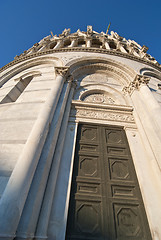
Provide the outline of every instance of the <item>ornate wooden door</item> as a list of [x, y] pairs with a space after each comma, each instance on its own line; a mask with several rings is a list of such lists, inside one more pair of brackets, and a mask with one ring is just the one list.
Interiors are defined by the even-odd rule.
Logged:
[[68, 216], [66, 236], [66, 240], [117, 240], [125, 240], [129, 239], [138, 240], [150, 240], [151, 236], [137, 179], [134, 167], [125, 133], [123, 129], [109, 126], [102, 126], [82, 124], [83, 125], [79, 125], [77, 139], [72, 183], [70, 201]]

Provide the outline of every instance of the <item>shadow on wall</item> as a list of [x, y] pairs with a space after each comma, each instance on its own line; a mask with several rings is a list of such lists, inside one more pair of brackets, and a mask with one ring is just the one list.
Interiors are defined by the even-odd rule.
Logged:
[[0, 104], [14, 102], [18, 99], [21, 94], [31, 81], [33, 78], [33, 76], [30, 76], [23, 79], [21, 77], [18, 82], [10, 91], [2, 100], [0, 103]]

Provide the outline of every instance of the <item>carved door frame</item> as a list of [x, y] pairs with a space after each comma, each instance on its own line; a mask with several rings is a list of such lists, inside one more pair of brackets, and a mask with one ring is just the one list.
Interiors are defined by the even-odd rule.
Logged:
[[[66, 191], [66, 200], [64, 203], [64, 213], [60, 219], [64, 219], [62, 224], [60, 228], [60, 233], [56, 239], [60, 240], [65, 239], [66, 226], [67, 222], [67, 215], [68, 211], [70, 194], [72, 177], [74, 157], [75, 152], [76, 140], [78, 125], [80, 123], [100, 124], [105, 126], [109, 125], [114, 126], [118, 126], [124, 129], [128, 142], [136, 172], [137, 173], [139, 165], [136, 163], [139, 155], [141, 158], [143, 151], [142, 143], [140, 139], [139, 132], [136, 126], [133, 115], [133, 107], [129, 106], [109, 105], [103, 105], [83, 102], [77, 101], [72, 101], [72, 104], [68, 124], [64, 146], [68, 145], [64, 148], [61, 161], [63, 166], [68, 160], [69, 168], [68, 181], [68, 185]], [[147, 215], [150, 228], [151, 228], [151, 224], [149, 214], [146, 207], [146, 200], [144, 192], [144, 188], [140, 187], [143, 198], [145, 209]], [[138, 153], [134, 154], [133, 148], [134, 144], [138, 149]], [[139, 185], [141, 185], [140, 180], [139, 174], [137, 174]], [[61, 183], [58, 182], [58, 188], [61, 189]], [[59, 216], [59, 213], [55, 218], [56, 220]], [[60, 171], [60, 175], [65, 174]], [[58, 199], [62, 197], [60, 193]], [[57, 200], [57, 204], [59, 204], [59, 200]], [[68, 142], [70, 137], [70, 143]]]

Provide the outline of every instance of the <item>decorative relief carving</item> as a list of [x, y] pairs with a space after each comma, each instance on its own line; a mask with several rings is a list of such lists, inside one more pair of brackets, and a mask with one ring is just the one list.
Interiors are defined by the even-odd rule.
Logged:
[[[123, 46], [129, 51], [124, 51], [123, 56], [131, 58], [130, 54], [134, 57], [137, 57], [137, 59], [143, 59], [148, 62], [153, 64], [156, 66], [161, 67], [161, 66], [156, 60], [156, 59], [149, 54], [146, 53], [148, 49], [146, 46], [141, 46], [133, 40], [127, 40], [124, 38], [120, 36], [115, 32], [111, 31], [111, 35], [103, 32], [99, 33], [93, 30], [92, 26], [87, 26], [87, 31], [85, 32], [78, 29], [77, 32], [73, 33], [70, 32], [70, 29], [64, 29], [64, 30], [59, 36], [55, 35], [55, 37], [51, 31], [51, 35], [48, 36], [44, 38], [37, 43], [35, 44], [29, 49], [18, 56], [15, 57], [15, 60], [34, 53], [44, 52], [48, 51], [50, 43], [54, 42], [57, 43], [74, 38], [77, 41], [83, 39], [87, 39], [90, 37], [91, 42], [92, 41], [98, 40], [103, 43], [102, 44], [101, 48], [105, 46], [105, 42], [110, 42], [116, 44], [109, 44], [109, 52], [110, 50], [111, 54], [117, 55], [119, 54], [114, 53], [119, 51], [115, 51], [115, 47], [111, 47], [117, 45], [117, 50], [121, 51], [120, 47]], [[69, 47], [71, 43], [68, 40], [69, 44], [64, 46], [63, 44], [58, 47], [62, 48], [66, 47], [65, 48]], [[93, 48], [93, 44], [89, 44], [88, 48]], [[99, 51], [104, 50], [99, 48], [101, 47], [98, 44]], [[90, 50], [86, 50], [84, 51], [88, 51]]]
[[143, 85], [147, 85], [149, 83], [150, 79], [151, 78], [143, 75], [136, 75], [136, 76], [133, 82], [131, 82], [128, 86], [123, 88], [122, 91], [125, 93], [129, 93], [131, 95], [135, 89], [139, 90], [140, 86]]
[[55, 71], [56, 75], [60, 75], [64, 77], [66, 77], [68, 75], [69, 71], [69, 67], [55, 67]]
[[85, 107], [75, 106], [75, 108], [71, 110], [71, 116], [75, 116], [78, 118], [85, 118], [90, 119], [107, 120], [114, 121], [125, 122], [134, 123], [134, 118], [131, 112], [120, 111], [105, 109], [99, 108], [99, 109], [95, 107]]
[[96, 94], [91, 94], [86, 96], [81, 99], [82, 101], [89, 102], [97, 103], [110, 104], [114, 104], [115, 102], [115, 100], [110, 97], [106, 94], [100, 93], [94, 93]]

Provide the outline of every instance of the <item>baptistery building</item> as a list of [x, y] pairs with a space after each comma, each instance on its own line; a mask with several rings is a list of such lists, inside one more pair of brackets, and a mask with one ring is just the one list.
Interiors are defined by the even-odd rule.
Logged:
[[93, 30], [92, 26], [88, 26], [86, 31], [77, 30], [74, 34], [67, 29], [57, 36], [52, 34], [41, 40], [12, 61], [0, 69], [0, 213], [0, 240], [125, 240], [161, 240], [161, 94], [161, 65], [149, 54], [147, 46], [141, 46], [133, 40], [128, 40], [114, 32], [99, 33]]

